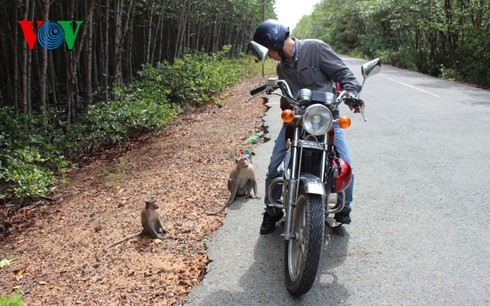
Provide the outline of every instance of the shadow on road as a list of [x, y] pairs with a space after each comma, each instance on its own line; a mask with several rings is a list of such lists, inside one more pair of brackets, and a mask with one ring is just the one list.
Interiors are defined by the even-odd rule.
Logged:
[[343, 284], [338, 282], [338, 278], [334, 270], [338, 266], [342, 265], [346, 257], [349, 239], [349, 233], [343, 228], [333, 230], [325, 228], [325, 243], [316, 280], [311, 290], [306, 294], [300, 297], [294, 297], [286, 290], [284, 282], [284, 254], [285, 242], [281, 235], [283, 229], [280, 225], [273, 234], [258, 237], [254, 250], [254, 262], [249, 269], [239, 280], [240, 292], [223, 290], [214, 292], [201, 301], [199, 305], [216, 305], [225, 300], [227, 304], [240, 305], [336, 305], [346, 302], [349, 297], [349, 292]]

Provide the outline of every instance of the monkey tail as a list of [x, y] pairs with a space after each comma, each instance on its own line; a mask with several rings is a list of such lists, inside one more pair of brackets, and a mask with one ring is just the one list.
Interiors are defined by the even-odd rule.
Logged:
[[228, 204], [227, 202], [222, 208], [218, 210], [213, 212], [209, 211], [205, 211], [206, 214], [209, 215], [216, 215], [223, 211], [227, 208]]
[[144, 230], [141, 230], [140, 232], [130, 235], [119, 240], [107, 246], [103, 251], [105, 252], [110, 248], [125, 241], [140, 235], [144, 234]]

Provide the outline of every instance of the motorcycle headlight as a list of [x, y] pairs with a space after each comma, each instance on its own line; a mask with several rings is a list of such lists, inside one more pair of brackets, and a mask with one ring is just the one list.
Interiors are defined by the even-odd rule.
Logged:
[[306, 132], [310, 134], [315, 136], [319, 136], [324, 134], [332, 127], [333, 119], [332, 114], [329, 109], [325, 106], [320, 104], [315, 104], [308, 107], [305, 111], [302, 118], [302, 126]]

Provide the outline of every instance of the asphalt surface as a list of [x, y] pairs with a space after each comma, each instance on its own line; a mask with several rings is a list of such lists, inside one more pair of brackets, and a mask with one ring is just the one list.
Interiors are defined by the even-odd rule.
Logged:
[[[262, 200], [243, 199], [235, 202], [229, 208], [223, 225], [212, 237], [208, 244], [210, 262], [207, 275], [188, 297], [187, 305], [490, 305], [490, 198], [487, 193], [490, 186], [490, 92], [454, 82], [442, 80], [384, 65], [380, 73], [367, 80], [362, 97], [366, 103], [366, 122], [357, 114], [351, 114], [345, 106], [341, 109], [342, 115], [350, 115], [353, 122], [351, 127], [345, 131], [350, 147], [356, 176], [352, 216], [353, 222], [335, 232], [327, 229], [317, 278], [311, 290], [300, 298], [291, 297], [284, 285], [284, 241], [281, 236], [282, 226], [272, 234], [262, 237], [259, 232], [263, 208]], [[272, 96], [269, 103], [271, 107], [264, 119], [272, 140], [258, 147], [253, 161], [258, 175], [259, 194], [263, 199], [265, 174], [275, 138], [281, 125], [278, 97]], [[345, 61], [361, 81], [360, 66], [366, 61], [345, 57]]]

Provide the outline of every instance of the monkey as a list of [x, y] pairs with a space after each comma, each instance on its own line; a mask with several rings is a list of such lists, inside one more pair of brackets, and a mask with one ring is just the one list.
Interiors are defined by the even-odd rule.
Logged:
[[[236, 196], [243, 196], [241, 195], [249, 196], [253, 198], [257, 198], [257, 182], [255, 176], [255, 171], [253, 166], [250, 160], [247, 156], [242, 156], [236, 159], [236, 164], [233, 168], [229, 176], [227, 187], [230, 193], [230, 197], [223, 207], [219, 210], [214, 212], [206, 212], [206, 214], [211, 215], [215, 215], [221, 212], [234, 201]], [[251, 195], [252, 188], [254, 192], [254, 196]]]
[[164, 228], [163, 223], [163, 219], [158, 210], [159, 206], [154, 198], [152, 198], [145, 201], [145, 206], [141, 214], [141, 222], [143, 229], [139, 232], [128, 236], [111, 244], [104, 248], [104, 252], [110, 248], [134, 237], [146, 234], [154, 239], [158, 239], [162, 240], [164, 236], [162, 236], [168, 232]]
[[247, 156], [242, 156], [236, 159], [236, 165], [231, 172], [227, 183], [227, 187], [230, 193], [230, 197], [227, 203], [229, 206], [234, 200], [237, 195], [241, 196], [245, 195], [247, 196], [251, 196], [252, 188], [255, 196], [252, 196], [252, 198], [257, 198], [257, 182], [255, 176], [255, 170], [250, 160]]

